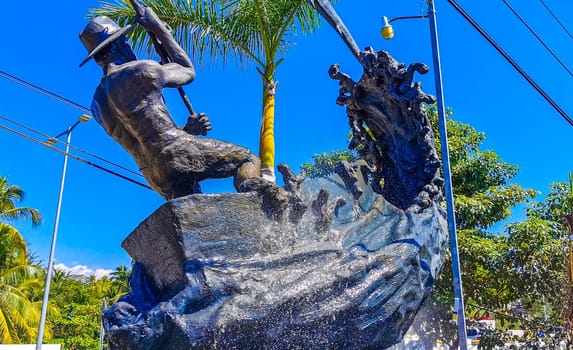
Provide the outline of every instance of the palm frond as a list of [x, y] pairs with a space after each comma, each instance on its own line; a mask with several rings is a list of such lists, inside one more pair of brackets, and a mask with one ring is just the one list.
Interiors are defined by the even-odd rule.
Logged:
[[19, 187], [14, 185], [9, 185], [7, 177], [0, 176], [0, 210], [4, 209], [4, 205], [10, 205], [23, 200], [24, 198], [24, 194], [23, 190]]
[[[273, 62], [277, 53], [283, 53], [294, 42], [289, 38], [296, 35], [298, 29], [301, 33], [313, 33], [320, 23], [318, 15], [306, 0], [141, 0], [140, 3], [153, 9], [163, 21], [173, 29], [175, 38], [199, 65], [211, 64], [219, 60], [223, 63], [227, 63], [229, 59], [233, 59], [242, 66], [253, 61], [262, 67]], [[104, 15], [114, 19], [119, 25], [124, 26], [135, 21], [135, 15], [128, 0], [118, 0], [114, 2], [102, 1], [99, 8], [91, 8], [88, 17]], [[145, 31], [139, 26], [128, 35], [134, 45], [135, 52], [153, 54], [153, 45]]]
[[5, 285], [9, 285], [15, 287], [20, 287], [25, 284], [29, 282], [30, 278], [31, 280], [38, 279], [42, 276], [43, 272], [42, 268], [34, 265], [23, 264], [25, 265], [20, 265], [14, 266], [4, 271], [0, 275], [0, 283]]
[[23, 237], [16, 228], [8, 224], [0, 222], [0, 274], [3, 269], [8, 268], [14, 265], [27, 264], [27, 246]]
[[0, 307], [0, 344], [8, 344], [12, 343], [12, 338], [10, 329], [11, 329], [9, 321], [4, 313]]
[[271, 44], [270, 50], [282, 54], [286, 51], [286, 49], [295, 43], [289, 38], [295, 36], [298, 27], [302, 33], [313, 33], [319, 24], [318, 16], [312, 7], [308, 4], [306, 0], [302, 0], [286, 1], [282, 0], [272, 3], [276, 6], [275, 11], [277, 18], [276, 23], [277, 25], [274, 30], [276, 34], [274, 40]]
[[4, 284], [0, 284], [0, 310], [9, 330], [12, 341], [29, 341], [33, 340], [39, 320], [39, 311], [27, 297], [18, 288]]
[[[216, 5], [216, 2], [203, 0], [192, 2], [184, 0], [143, 0], [140, 4], [152, 8], [162, 20], [173, 29], [175, 38], [185, 51], [189, 52], [192, 59], [202, 65], [206, 65], [208, 57], [211, 63], [219, 59], [226, 63], [229, 58], [233, 58], [242, 65], [252, 61], [259, 63], [256, 54], [256, 47], [250, 46], [257, 43], [256, 38], [249, 37], [249, 33], [245, 31], [233, 31], [232, 23], [221, 11], [221, 7]], [[119, 0], [115, 3], [101, 2], [101, 7], [90, 9], [89, 17], [104, 15], [113, 19], [121, 26], [135, 22], [135, 15], [127, 0]], [[133, 43], [135, 51], [149, 54], [153, 53], [153, 45], [147, 34], [141, 27], [137, 27], [128, 36]]]
[[233, 1], [223, 1], [226, 5], [224, 9], [225, 15], [232, 23], [233, 30], [253, 33], [252, 38], [259, 41], [257, 52], [258, 56], [265, 61], [267, 65], [275, 63], [277, 54], [285, 52], [294, 42], [288, 38], [295, 35], [298, 29], [303, 33], [313, 32], [319, 23], [318, 16], [310, 5], [304, 0], [235, 0]]
[[7, 178], [0, 176], [0, 220], [16, 221], [21, 220], [30, 221], [32, 224], [37, 225], [41, 223], [41, 215], [39, 211], [35, 209], [24, 207], [18, 207], [17, 204], [25, 199], [24, 191], [18, 186], [9, 184]]
[[42, 222], [42, 217], [40, 213], [37, 209], [26, 207], [14, 207], [16, 208], [7, 209], [1, 213], [0, 218], [6, 219], [10, 221], [22, 221], [31, 222], [35, 226], [39, 226]]

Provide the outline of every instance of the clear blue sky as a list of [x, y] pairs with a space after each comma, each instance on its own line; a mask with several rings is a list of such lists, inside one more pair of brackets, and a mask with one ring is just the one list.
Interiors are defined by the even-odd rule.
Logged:
[[[571, 147], [572, 128], [445, 0], [436, 0], [440, 36], [446, 104], [454, 108], [456, 119], [470, 124], [487, 135], [485, 147], [494, 149], [504, 160], [522, 166], [516, 182], [544, 193], [551, 181], [564, 181], [573, 167]], [[357, 79], [360, 73], [359, 65], [332, 29], [325, 24], [316, 35], [298, 37], [278, 70], [276, 125], [277, 162], [287, 162], [295, 170], [313, 154], [346, 147], [347, 122], [344, 110], [335, 104], [338, 87], [326, 74], [331, 63], [340, 63], [342, 70]], [[100, 69], [93, 61], [78, 69], [86, 53], [77, 36], [85, 25], [88, 8], [99, 5], [96, 0], [59, 2], [40, 1], [26, 2], [8, 1], [2, 5], [4, 17], [0, 25], [3, 35], [0, 69], [87, 106], [101, 75]], [[68, 266], [85, 265], [91, 269], [111, 269], [131, 261], [119, 244], [139, 223], [164, 202], [155, 193], [74, 160], [69, 161], [55, 260]], [[208, 114], [214, 124], [210, 136], [245, 146], [257, 152], [260, 121], [260, 78], [254, 69], [240, 71], [233, 63], [225, 66], [216, 61], [211, 67], [198, 67], [197, 78], [186, 90], [195, 108]], [[0, 174], [24, 189], [27, 195], [23, 205], [39, 209], [44, 214], [44, 223], [38, 229], [22, 224], [17, 224], [33, 252], [47, 261], [63, 160], [63, 155], [0, 129], [0, 145], [3, 152], [0, 163]], [[573, 115], [573, 79], [526, 30], [500, 0], [473, 1], [459, 0], [460, 4], [489, 32], [565, 111]], [[380, 37], [381, 15], [391, 17], [426, 14], [425, 1], [340, 0], [335, 6], [360, 46], [387, 50], [398, 60], [407, 64], [418, 61], [432, 66], [428, 20], [395, 22], [396, 38], [386, 42]], [[77, 119], [81, 112], [9, 81], [0, 78], [0, 115], [51, 135], [62, 132]], [[548, 14], [538, 0], [511, 1], [515, 7], [569, 66], [573, 68], [573, 41]], [[107, 136], [95, 121], [76, 127], [71, 144], [107, 159], [136, 170], [128, 154]], [[573, 2], [566, 0], [545, 0], [572, 31]], [[170, 95], [168, 101], [174, 118], [182, 125], [187, 118], [181, 103]], [[203, 186], [212, 192], [230, 189], [230, 180]], [[431, 73], [421, 79], [425, 92], [434, 93], [433, 77]]]

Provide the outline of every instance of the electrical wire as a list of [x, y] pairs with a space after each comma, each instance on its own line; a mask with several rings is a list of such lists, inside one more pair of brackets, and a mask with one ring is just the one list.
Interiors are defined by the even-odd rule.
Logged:
[[79, 161], [103, 171], [138, 185], [147, 189], [152, 190], [152, 188], [146, 184], [140, 182], [118, 173], [114, 171], [99, 165], [91, 162], [74, 154], [68, 153], [56, 147], [49, 145], [42, 141], [18, 131], [4, 125], [0, 124], [0, 129], [4, 129], [28, 140], [44, 146], [49, 148], [62, 154], [69, 156], [69, 157]]
[[[142, 177], [144, 176], [142, 174], [132, 170], [119, 164], [113, 162], [84, 150], [76, 146], [70, 144], [70, 148], [84, 154], [88, 156], [96, 159], [133, 174]], [[0, 115], [0, 119], [4, 120], [30, 132], [40, 135], [46, 139], [51, 138], [51, 135], [49, 135], [34, 129], [23, 124], [15, 121], [9, 118]], [[56, 138], [57, 142], [65, 145], [65, 142], [61, 140]]]
[[503, 56], [522, 76], [565, 120], [573, 127], [573, 119], [550, 97], [528, 74], [514, 61], [512, 57], [503, 50], [473, 19], [469, 14], [464, 11], [454, 0], [447, 0], [480, 34]]
[[71, 100], [38, 86], [8, 73], [0, 70], [0, 76], [6, 79], [28, 88], [40, 93], [46, 96], [56, 100], [71, 107], [81, 111], [84, 113], [91, 115], [91, 109], [85, 106], [79, 104]]
[[[114, 171], [75, 155], [61, 150], [35, 138], [6, 126], [0, 124], [0, 128], [6, 130], [26, 139], [42, 145], [67, 156], [103, 171], [148, 189], [152, 191], [152, 188], [146, 184], [130, 178]], [[4, 71], [0, 70], [0, 76], [8, 80], [16, 83], [53, 99], [87, 114], [91, 115], [91, 109], [78, 103], [24, 80]], [[142, 177], [141, 174], [125, 167], [88, 152], [76, 146], [70, 145], [70, 148], [78, 151], [89, 156], [114, 166], [128, 172]], [[47, 139], [51, 136], [36, 130], [23, 124], [1, 115], [0, 118], [26, 130], [37, 134]], [[56, 141], [64, 144], [66, 143], [58, 139]]]
[[[65, 104], [83, 112], [91, 115], [91, 109], [78, 103], [43, 88], [22, 79], [6, 72], [0, 70], [0, 76], [18, 84], [31, 89]], [[70, 145], [70, 148], [106, 163], [138, 176], [142, 177], [142, 174], [136, 172], [121, 165], [114, 163], [96, 155], [88, 152], [74, 145]], [[33, 132], [46, 138], [50, 138], [51, 136], [38, 131], [5, 117], [0, 116], [0, 118], [5, 120], [29, 131]], [[57, 139], [57, 142], [64, 144], [66, 142]]]
[[527, 22], [511, 5], [507, 0], [502, 0], [503, 2], [521, 22], [544, 47], [573, 78], [573, 73], [561, 59], [557, 55], [546, 43], [535, 31]]
[[545, 8], [549, 13], [557, 22], [562, 28], [569, 36], [572, 40], [573, 39], [573, 35], [560, 20], [554, 13], [546, 4], [543, 0], [540, 0], [540, 1]]

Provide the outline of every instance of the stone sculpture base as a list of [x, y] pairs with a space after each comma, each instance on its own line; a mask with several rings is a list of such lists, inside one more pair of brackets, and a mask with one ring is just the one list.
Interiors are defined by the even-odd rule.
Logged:
[[132, 291], [104, 313], [104, 321], [110, 349], [182, 349], [383, 349], [399, 342], [411, 324], [442, 266], [446, 244], [447, 226], [443, 210], [435, 203], [424, 209], [414, 205], [406, 210], [398, 209], [363, 183], [364, 193], [358, 201], [347, 192], [342, 180], [336, 175], [327, 179], [314, 180], [303, 185], [302, 193], [309, 208], [313, 206], [311, 195], [324, 188], [332, 195], [345, 197], [347, 205], [337, 209], [331, 228], [326, 230], [310, 209], [297, 224], [272, 220], [259, 195], [252, 193], [186, 196], [167, 202], [138, 226], [121, 245], [135, 261], [130, 283]]

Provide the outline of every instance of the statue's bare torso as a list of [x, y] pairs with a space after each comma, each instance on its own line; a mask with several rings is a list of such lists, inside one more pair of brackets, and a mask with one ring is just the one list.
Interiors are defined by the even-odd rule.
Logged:
[[102, 79], [96, 90], [92, 105], [96, 119], [104, 128], [106, 132], [127, 149], [134, 158], [140, 169], [146, 169], [156, 153], [179, 137], [187, 137], [186, 133], [178, 128], [169, 113], [162, 97], [162, 87], [158, 82], [158, 63], [153, 61], [133, 61], [121, 65], [112, 67]]

